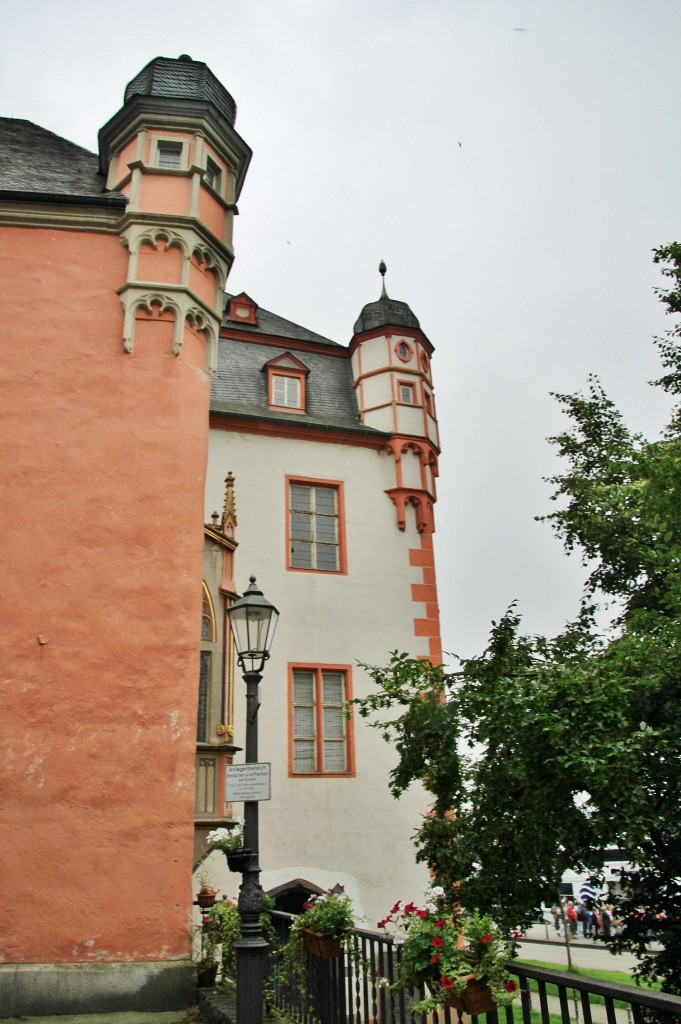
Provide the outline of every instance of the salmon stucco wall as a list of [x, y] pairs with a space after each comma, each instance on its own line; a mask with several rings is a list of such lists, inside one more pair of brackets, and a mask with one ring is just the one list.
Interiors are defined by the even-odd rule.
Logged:
[[171, 323], [140, 331], [132, 355], [122, 351], [123, 310], [116, 290], [126, 279], [128, 255], [114, 234], [10, 226], [0, 230], [0, 278], [13, 281], [3, 301], [0, 456], [3, 471], [2, 580], [0, 699], [0, 786], [4, 789], [0, 835], [0, 963], [43, 963], [180, 959], [189, 956], [198, 649], [200, 625], [203, 500], [210, 384], [199, 335], [172, 356]]

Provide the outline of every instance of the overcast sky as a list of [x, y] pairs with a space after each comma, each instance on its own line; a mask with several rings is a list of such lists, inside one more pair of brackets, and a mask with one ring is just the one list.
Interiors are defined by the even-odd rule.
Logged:
[[380, 297], [378, 262], [385, 259], [390, 297], [408, 302], [436, 350], [433, 365], [442, 444], [436, 542], [444, 647], [467, 656], [481, 651], [492, 621], [517, 597], [528, 631], [555, 633], [575, 611], [583, 575], [578, 560], [568, 560], [548, 527], [532, 518], [550, 510], [548, 476], [558, 468], [546, 438], [563, 427], [551, 391], [576, 392], [596, 372], [632, 426], [654, 436], [666, 418], [665, 397], [645, 383], [660, 374], [652, 337], [670, 327], [652, 290], [663, 282], [651, 259], [652, 248], [681, 238], [681, 0], [205, 0], [199, 4], [121, 0], [108, 6], [87, 0], [5, 0], [0, 45], [0, 113], [33, 121], [93, 151], [99, 128], [121, 107], [125, 85], [152, 57], [188, 55], [207, 64], [237, 100], [237, 129], [255, 152], [239, 206], [230, 290], [247, 292], [262, 306], [346, 345], [361, 306]]

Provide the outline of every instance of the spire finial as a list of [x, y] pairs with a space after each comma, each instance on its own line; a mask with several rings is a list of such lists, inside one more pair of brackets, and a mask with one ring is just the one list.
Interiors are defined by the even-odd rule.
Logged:
[[379, 264], [379, 272], [382, 278], [382, 289], [381, 298], [388, 298], [387, 293], [385, 286], [385, 276], [387, 269], [385, 262], [382, 259]]
[[230, 470], [225, 480], [225, 495], [221, 525], [226, 535], [233, 535], [237, 522], [234, 487], [235, 477]]

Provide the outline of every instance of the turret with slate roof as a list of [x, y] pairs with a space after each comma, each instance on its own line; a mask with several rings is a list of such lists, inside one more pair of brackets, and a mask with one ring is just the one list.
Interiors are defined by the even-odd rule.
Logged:
[[205, 368], [213, 372], [217, 359], [217, 338], [222, 318], [224, 286], [233, 261], [232, 234], [236, 205], [252, 152], [235, 130], [236, 105], [232, 97], [204, 63], [182, 54], [178, 59], [156, 57], [126, 87], [123, 106], [99, 132], [100, 172], [107, 174], [107, 187], [128, 197], [127, 215], [121, 225], [121, 242], [129, 251], [128, 280], [119, 292], [125, 310], [124, 351], [133, 352], [139, 318], [161, 318], [170, 314], [174, 321], [172, 351], [177, 357], [187, 336], [194, 335], [205, 346]]
[[[378, 300], [364, 306], [356, 323], [350, 349], [361, 423], [391, 434], [388, 449], [396, 460], [396, 485], [389, 493], [396, 506], [400, 528], [404, 529], [407, 505], [416, 507], [419, 532], [434, 531], [433, 506], [436, 496], [437, 457], [439, 453], [439, 439], [430, 363], [433, 347], [421, 328], [419, 321], [407, 304], [390, 298], [385, 287], [386, 264], [381, 260], [379, 268], [382, 280], [382, 291]], [[404, 457], [408, 451], [418, 456], [418, 465]]]

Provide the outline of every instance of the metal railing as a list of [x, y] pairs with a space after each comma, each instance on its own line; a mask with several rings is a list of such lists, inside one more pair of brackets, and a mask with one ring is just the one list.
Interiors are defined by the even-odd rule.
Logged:
[[[461, 1024], [462, 1014], [447, 1007], [431, 1015], [415, 1015], [410, 1007], [423, 996], [422, 992], [405, 990], [391, 991], [390, 987], [397, 979], [399, 948], [379, 933], [361, 930], [357, 933], [355, 958], [342, 957], [327, 960], [308, 954], [303, 989], [282, 973], [276, 951], [271, 958], [269, 1000], [278, 1017], [305, 1024]], [[580, 975], [544, 969], [510, 961], [508, 971], [518, 979], [520, 994], [513, 1004], [485, 1014], [487, 1024], [681, 1024], [681, 998], [645, 989], [593, 980]], [[286, 941], [292, 916], [274, 912], [273, 919], [279, 940]]]

